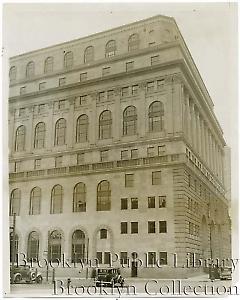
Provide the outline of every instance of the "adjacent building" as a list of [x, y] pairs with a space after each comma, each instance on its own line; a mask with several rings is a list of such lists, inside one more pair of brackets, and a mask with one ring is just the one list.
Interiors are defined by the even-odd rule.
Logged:
[[[186, 262], [186, 257], [207, 258], [226, 258], [231, 256], [230, 236], [229, 199], [225, 198], [227, 180], [224, 170], [229, 169], [225, 162], [225, 143], [222, 130], [215, 116], [213, 103], [188, 49], [173, 18], [157, 16], [151, 18], [57, 45], [16, 56], [10, 59], [9, 118], [9, 152], [10, 222], [16, 213], [16, 248], [18, 252], [25, 252], [29, 259], [46, 257], [50, 260], [60, 259], [63, 253], [72, 261], [82, 258], [98, 258], [100, 264], [108, 264], [111, 253], [117, 253], [123, 262], [137, 254], [138, 258], [148, 258], [148, 265], [154, 265], [156, 259], [161, 267], [161, 277], [184, 272], [182, 268], [174, 268], [174, 253], [180, 267]], [[158, 276], [159, 269], [142, 267], [137, 276]], [[127, 275], [135, 270], [123, 270]]]

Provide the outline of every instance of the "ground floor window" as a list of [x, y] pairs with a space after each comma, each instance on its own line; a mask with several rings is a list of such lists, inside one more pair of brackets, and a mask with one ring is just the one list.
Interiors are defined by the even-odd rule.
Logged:
[[60, 232], [56, 230], [54, 231], [52, 231], [49, 236], [49, 247], [48, 251], [49, 259], [50, 260], [53, 262], [58, 260], [61, 261], [61, 244], [62, 236]]
[[32, 231], [29, 235], [28, 239], [28, 243], [27, 254], [28, 260], [32, 259], [33, 260], [37, 260], [39, 252], [39, 235], [36, 231]]
[[10, 235], [10, 262], [16, 261], [16, 254], [18, 253], [19, 239], [18, 235], [16, 233], [14, 237], [12, 233]]
[[80, 230], [75, 230], [72, 236], [72, 262], [78, 262], [82, 259], [84, 259], [85, 255], [85, 236], [84, 232]]

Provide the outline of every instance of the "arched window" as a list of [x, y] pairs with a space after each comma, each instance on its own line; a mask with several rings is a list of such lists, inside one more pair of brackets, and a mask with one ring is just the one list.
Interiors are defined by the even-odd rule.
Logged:
[[106, 110], [102, 112], [99, 117], [99, 139], [107, 139], [112, 137], [112, 122], [111, 111], [107, 110]]
[[61, 185], [55, 185], [52, 190], [51, 197], [51, 208], [50, 213], [53, 214], [62, 213], [62, 209], [63, 195], [63, 189]]
[[76, 131], [76, 143], [85, 142], [88, 140], [88, 116], [84, 114], [84, 115], [79, 116], [77, 120]]
[[136, 107], [134, 106], [129, 106], [124, 110], [123, 115], [123, 135], [135, 135], [137, 132], [137, 114]]
[[129, 37], [128, 42], [128, 51], [133, 51], [139, 49], [140, 40], [139, 39], [139, 35], [137, 34], [133, 34]]
[[54, 61], [53, 57], [48, 57], [45, 59], [44, 68], [44, 72], [45, 74], [50, 73], [53, 71], [53, 61]]
[[16, 80], [17, 70], [18, 69], [14, 66], [13, 66], [10, 68], [9, 75], [10, 82], [12, 82]]
[[94, 61], [94, 47], [92, 46], [90, 46], [86, 48], [84, 54], [84, 63], [88, 63]]
[[34, 76], [35, 72], [35, 66], [33, 61], [32, 61], [28, 63], [26, 67], [26, 77], [29, 78], [33, 76]]
[[32, 259], [33, 260], [37, 260], [39, 255], [39, 234], [35, 231], [33, 231], [29, 234], [28, 239], [27, 252], [27, 256], [28, 260]]
[[19, 243], [19, 238], [17, 234], [15, 234], [15, 237], [11, 231], [10, 236], [10, 262], [14, 261], [15, 263], [16, 259], [16, 254], [18, 253]]
[[74, 188], [73, 199], [73, 212], [85, 212], [86, 210], [86, 187], [84, 183], [80, 182], [81, 183], [76, 184]]
[[104, 180], [99, 183], [97, 187], [97, 211], [106, 211], [111, 210], [111, 193], [110, 184], [108, 181]]
[[61, 233], [57, 230], [55, 230], [51, 232], [49, 236], [48, 254], [48, 260], [53, 262], [57, 260], [61, 261], [61, 243], [62, 237]]
[[21, 193], [20, 189], [16, 188], [18, 189], [14, 189], [11, 194], [10, 199], [10, 216], [13, 216], [14, 214], [15, 213], [18, 217], [20, 213], [21, 197]]
[[55, 145], [60, 146], [60, 145], [64, 145], [65, 144], [66, 134], [66, 120], [63, 118], [59, 119], [56, 123], [55, 128]]
[[155, 132], [162, 131], [164, 128], [164, 108], [163, 103], [159, 101], [154, 101], [156, 102], [151, 103], [149, 107], [149, 131], [151, 132]]
[[106, 57], [110, 57], [115, 56], [116, 50], [116, 42], [115, 40], [111, 40], [107, 42], [105, 50], [105, 55]]
[[71, 51], [67, 52], [64, 56], [64, 68], [69, 68], [73, 67], [73, 53], [74, 52]]
[[16, 152], [23, 151], [24, 151], [25, 147], [25, 142], [26, 130], [24, 125], [22, 125], [18, 127], [16, 131], [15, 140], [15, 150]]
[[43, 122], [41, 122], [37, 124], [35, 128], [34, 144], [34, 148], [37, 149], [39, 149], [44, 148], [45, 144], [45, 131], [46, 131], [45, 127], [45, 123]]
[[41, 189], [38, 187], [34, 187], [31, 192], [30, 197], [30, 202], [29, 215], [36, 215], [40, 214], [41, 200]]
[[72, 262], [79, 262], [80, 259], [84, 259], [85, 257], [85, 235], [83, 231], [81, 230], [75, 230], [72, 236]]

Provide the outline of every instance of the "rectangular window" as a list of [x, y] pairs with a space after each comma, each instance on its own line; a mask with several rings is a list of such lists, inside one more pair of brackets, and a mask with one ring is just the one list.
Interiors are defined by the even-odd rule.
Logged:
[[160, 265], [167, 265], [167, 252], [160, 252], [159, 255]]
[[62, 86], [66, 84], [66, 79], [64, 76], [63, 78], [59, 78], [59, 86]]
[[81, 95], [83, 96], [79, 96], [75, 98], [75, 107], [77, 107], [87, 104], [87, 95]]
[[59, 100], [58, 103], [58, 109], [60, 110], [65, 108], [66, 104], [66, 100]]
[[20, 95], [22, 95], [26, 93], [26, 86], [22, 87], [20, 89]]
[[128, 262], [128, 253], [126, 252], [120, 252], [120, 263], [123, 264], [127, 264]]
[[131, 158], [134, 159], [138, 157], [138, 149], [132, 149], [131, 152]]
[[107, 239], [107, 229], [101, 229], [100, 232], [100, 239]]
[[151, 59], [151, 65], [154, 65], [159, 63], [159, 55], [155, 55], [157, 56], [152, 56]]
[[138, 209], [138, 198], [131, 198], [131, 209]]
[[96, 257], [97, 259], [99, 264], [102, 264], [102, 252], [98, 252], [96, 253]]
[[121, 160], [125, 160], [128, 159], [128, 150], [122, 150], [121, 153]]
[[191, 175], [188, 175], [188, 186], [191, 187]]
[[127, 72], [133, 70], [134, 68], [134, 61], [130, 61], [132, 62], [127, 62], [126, 65], [126, 70]]
[[20, 108], [19, 111], [19, 117], [21, 117], [25, 116], [26, 112], [26, 108]]
[[121, 234], [127, 234], [128, 229], [127, 231], [127, 229], [128, 225], [127, 227], [127, 222], [121, 222]]
[[159, 208], [165, 208], [166, 206], [166, 196], [159, 196]]
[[108, 90], [107, 93], [107, 99], [110, 100], [114, 98], [114, 90]]
[[46, 82], [42, 82], [40, 83], [39, 84], [39, 91], [41, 91], [45, 89], [46, 87]]
[[148, 233], [155, 233], [156, 231], [155, 225], [155, 221], [148, 221]]
[[87, 72], [83, 72], [85, 73], [81, 73], [80, 76], [80, 82], [86, 81], [87, 79]]
[[133, 187], [134, 185], [134, 174], [125, 174], [125, 187]]
[[128, 199], [126, 198], [122, 198], [121, 201], [121, 210], [124, 210], [128, 209]]
[[104, 252], [104, 264], [110, 264], [110, 252]]
[[38, 113], [43, 113], [45, 110], [45, 104], [39, 104], [38, 107]]
[[194, 180], [194, 189], [196, 193], [197, 190], [197, 180]]
[[147, 148], [147, 155], [148, 157], [152, 157], [155, 156], [155, 147], [151, 146]]
[[84, 153], [78, 153], [77, 156], [77, 162], [78, 166], [79, 164], [83, 164], [84, 162]]
[[161, 183], [161, 171], [156, 171], [152, 172], [152, 185], [160, 185]]
[[159, 221], [159, 233], [166, 233], [167, 231], [167, 222], [165, 221]]
[[147, 85], [147, 92], [153, 92], [154, 90], [154, 82], [148, 82]]
[[137, 234], [138, 232], [138, 222], [131, 222], [131, 233], [133, 234]]
[[148, 252], [148, 265], [150, 266], [151, 265], [155, 265], [156, 263], [156, 252]]
[[62, 158], [64, 157], [60, 156], [56, 156], [58, 157], [55, 157], [55, 165], [56, 169], [57, 167], [61, 167], [62, 165]]
[[148, 197], [148, 208], [155, 208], [155, 198], [153, 195], [152, 197]]
[[164, 86], [165, 80], [163, 79], [159, 79], [161, 80], [157, 80], [157, 89], [159, 90], [163, 88]]
[[20, 161], [16, 161], [14, 164], [14, 172], [20, 172], [21, 170], [21, 162]]
[[110, 67], [106, 67], [102, 69], [102, 76], [106, 76], [106, 75], [110, 74]]
[[121, 91], [121, 94], [124, 98], [124, 96], [128, 96], [129, 94], [129, 87], [123, 87]]
[[104, 151], [100, 151], [100, 158], [101, 162], [103, 162], [108, 161], [108, 157], [109, 151], [107, 150], [102, 150]]
[[99, 92], [98, 98], [99, 100], [99, 102], [103, 102], [105, 99], [105, 92]]
[[34, 167], [35, 171], [36, 169], [40, 169], [41, 167], [41, 159], [35, 159], [34, 163]]
[[157, 43], [153, 42], [149, 42], [148, 46], [149, 44], [149, 47], [155, 46], [154, 45]]
[[158, 156], [164, 155], [166, 152], [166, 146], [165, 145], [161, 145], [159, 146], [158, 147]]
[[132, 95], [137, 95], [139, 91], [139, 85], [133, 85], [132, 88]]

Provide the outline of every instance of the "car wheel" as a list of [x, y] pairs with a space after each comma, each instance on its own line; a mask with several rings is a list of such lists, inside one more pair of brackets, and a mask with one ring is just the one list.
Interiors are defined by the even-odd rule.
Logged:
[[20, 283], [20, 282], [22, 278], [20, 274], [18, 275], [16, 275], [14, 282], [16, 283]]
[[41, 284], [43, 280], [42, 276], [38, 276], [36, 279], [36, 283]]

